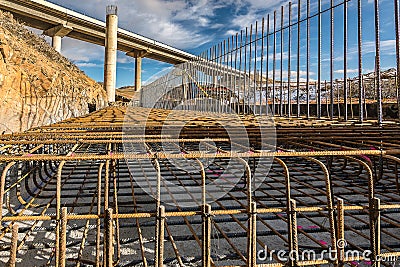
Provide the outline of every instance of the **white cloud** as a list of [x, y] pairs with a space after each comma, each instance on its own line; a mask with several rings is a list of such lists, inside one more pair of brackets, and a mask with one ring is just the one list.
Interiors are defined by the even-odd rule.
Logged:
[[62, 0], [52, 0], [53, 3], [59, 4], [103, 21], [105, 17], [105, 7], [112, 3], [118, 5], [119, 25], [120, 27], [181, 49], [185, 49], [194, 48], [206, 42], [211, 40], [209, 35], [201, 34], [201, 30], [213, 24], [211, 19], [214, 14], [214, 10], [221, 5], [215, 5], [216, 1], [204, 0], [196, 1], [174, 0], [167, 1], [159, 0], [134, 1], [128, 0], [117, 0], [113, 1], [105, 0], [96, 0], [84, 1], [72, 0], [67, 2]]
[[92, 63], [88, 62], [80, 62], [76, 63], [77, 66], [81, 68], [82, 67], [93, 67], [100, 68], [104, 66], [101, 64]]
[[62, 49], [61, 53], [66, 57], [72, 61], [76, 63], [94, 61], [92, 60], [102, 61], [104, 57], [104, 47], [73, 39], [66, 37], [62, 38]]
[[[396, 53], [395, 47], [396, 43], [396, 39], [391, 39], [389, 40], [384, 40], [380, 42], [380, 50], [381, 54], [390, 55], [395, 55]], [[375, 53], [375, 41], [367, 41], [362, 43], [362, 51], [363, 55], [365, 55], [371, 53]], [[356, 54], [358, 53], [357, 46], [355, 46], [350, 49], [349, 50], [349, 54]]]
[[[240, 14], [236, 16], [232, 19], [232, 27], [236, 30], [244, 29], [246, 26], [249, 27], [257, 21], [261, 23], [262, 17], [267, 18], [267, 14], [270, 14], [270, 18], [273, 19], [273, 14], [274, 10], [277, 10], [277, 28], [280, 29], [280, 6], [285, 6], [285, 13], [284, 22], [286, 26], [288, 16], [286, 15], [287, 11], [286, 7], [290, 1], [286, 0], [245, 0], [242, 5], [247, 6], [248, 12], [244, 14]], [[296, 5], [292, 4], [292, 14], [294, 15], [296, 12]], [[273, 28], [273, 23], [270, 23], [270, 30], [274, 29]]]
[[[277, 62], [280, 61], [281, 57], [281, 53], [277, 51], [275, 55], [275, 59]], [[284, 51], [282, 54], [282, 58], [283, 60], [287, 60], [288, 59], [288, 55], [287, 51]], [[271, 63], [274, 57], [273, 51], [268, 55], [270, 61], [271, 59]]]
[[[358, 69], [347, 69], [347, 73], [352, 73], [350, 74], [358, 73]], [[336, 70], [333, 72], [340, 74], [344, 74], [344, 69], [339, 69], [341, 70]]]
[[125, 64], [128, 63], [133, 65], [135, 63], [135, 59], [132, 57], [126, 55], [122, 52], [118, 52], [117, 57], [117, 63]]
[[251, 6], [251, 8], [258, 8], [258, 9], [262, 8], [264, 9], [268, 8], [269, 10], [273, 10], [279, 7], [289, 1], [285, 0], [246, 0], [245, 2], [249, 3]]
[[226, 31], [225, 35], [230, 36], [234, 36], [237, 34], [235, 33], [239, 33], [237, 31], [233, 30], [230, 30]]

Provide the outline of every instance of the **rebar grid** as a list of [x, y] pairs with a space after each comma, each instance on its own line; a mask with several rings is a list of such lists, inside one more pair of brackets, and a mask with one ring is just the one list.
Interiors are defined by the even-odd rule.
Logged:
[[[231, 111], [247, 114], [260, 114], [287, 117], [325, 118], [329, 120], [345, 120], [354, 119], [361, 123], [367, 120], [373, 120], [380, 125], [385, 121], [398, 121], [400, 114], [399, 80], [400, 75], [399, 17], [398, 0], [390, 1], [380, 6], [378, 0], [372, 1], [375, 5], [369, 5], [360, 0], [353, 2], [348, 0], [332, 1], [319, 0], [314, 2], [297, 0], [292, 2], [287, 2], [281, 7], [244, 28], [239, 32], [229, 37], [200, 54], [190, 62], [177, 66], [169, 73], [143, 87], [141, 95], [141, 106], [171, 109], [176, 108], [189, 110], [222, 111]], [[388, 48], [387, 44], [389, 32], [394, 44]], [[385, 13], [384, 24], [379, 16]]]
[[[169, 111], [157, 110], [148, 118], [143, 118], [143, 109], [136, 108], [132, 120], [147, 125], [149, 137], [129, 136], [129, 141], [146, 143], [149, 152], [144, 155], [122, 154], [122, 127], [125, 108], [108, 108], [86, 117], [73, 119], [13, 136], [1, 136], [0, 158], [2, 162], [1, 191], [3, 195], [0, 237], [0, 258], [2, 262], [55, 266], [130, 266], [139, 264], [160, 266], [164, 264], [218, 266], [304, 266], [320, 264], [353, 265], [363, 262], [362, 256], [346, 255], [345, 251], [354, 250], [360, 251], [371, 250], [374, 257], [380, 256], [388, 258], [400, 256], [399, 236], [400, 222], [400, 184], [398, 180], [399, 126], [390, 124], [378, 129], [369, 125], [334, 125], [313, 127], [313, 121], [292, 120], [282, 123], [277, 129], [277, 147], [273, 152], [258, 151], [257, 126], [251, 116], [243, 116], [254, 149], [241, 153], [231, 153], [229, 140], [221, 127], [213, 123], [211, 115], [186, 126], [178, 139], [160, 138], [160, 130]], [[205, 206], [200, 202], [197, 208], [185, 208], [182, 203], [174, 199], [178, 196], [176, 192], [167, 193], [177, 206], [165, 206], [144, 192], [133, 178], [125, 162], [126, 157], [133, 159], [136, 171], [146, 176], [158, 175], [177, 181], [184, 189], [194, 185], [205, 188], [204, 184], [220, 177], [226, 168], [226, 159], [237, 158], [241, 162], [237, 167], [243, 174], [238, 183], [225, 196]], [[338, 249], [339, 257], [333, 260], [328, 258], [315, 259], [298, 257], [287, 262], [279, 259], [275, 253], [270, 260], [260, 259], [258, 252], [263, 249], [270, 253], [274, 250], [297, 251], [299, 255], [310, 248], [318, 252], [335, 246], [344, 238], [348, 247]], [[183, 173], [168, 160], [172, 157], [204, 160], [213, 156], [213, 163], [194, 173]], [[261, 178], [253, 174], [255, 166], [262, 168], [266, 158], [273, 158], [272, 168], [258, 188], [252, 190], [252, 181]], [[204, 138], [204, 132], [212, 132], [211, 139], [219, 153], [201, 153], [195, 150]], [[162, 142], [173, 143], [178, 143], [184, 153], [171, 155], [160, 151]], [[174, 120], [187, 119], [191, 115], [186, 111], [183, 117], [176, 116]], [[372, 264], [389, 266], [388, 262], [373, 261]], [[299, 121], [307, 124], [298, 129]], [[204, 198], [213, 196], [204, 191]], [[102, 117], [101, 123], [93, 124]]]

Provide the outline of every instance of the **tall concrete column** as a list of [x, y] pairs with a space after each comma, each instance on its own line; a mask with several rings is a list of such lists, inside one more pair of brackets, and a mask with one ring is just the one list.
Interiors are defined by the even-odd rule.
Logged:
[[141, 84], [142, 82], [141, 77], [142, 61], [142, 57], [139, 57], [139, 56], [135, 58], [135, 91], [140, 91], [141, 89]]
[[61, 52], [62, 42], [62, 37], [60, 36], [53, 36], [52, 39], [52, 46], [57, 52]]
[[106, 30], [105, 49], [104, 72], [104, 88], [107, 93], [108, 102], [115, 102], [116, 73], [117, 51], [117, 35], [118, 27], [117, 6], [107, 6], [106, 13]]
[[62, 38], [68, 35], [73, 29], [72, 27], [66, 25], [60, 24], [46, 30], [42, 33], [45, 35], [52, 37], [52, 46], [57, 52], [61, 52], [62, 44]]
[[135, 51], [128, 52], [126, 55], [130, 56], [135, 58], [135, 91], [139, 91], [141, 90], [142, 82], [141, 76], [142, 68], [142, 59], [148, 52], [149, 51], [141, 50], [133, 50]]

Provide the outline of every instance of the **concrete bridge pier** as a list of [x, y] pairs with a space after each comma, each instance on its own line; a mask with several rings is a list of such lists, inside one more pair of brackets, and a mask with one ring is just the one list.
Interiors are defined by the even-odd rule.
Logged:
[[52, 39], [52, 46], [57, 52], [61, 52], [62, 44], [62, 37], [60, 36], [53, 36]]
[[135, 91], [141, 91], [142, 81], [141, 77], [142, 67], [142, 59], [148, 52], [144, 50], [133, 50], [135, 51], [128, 52], [126, 55], [130, 56], [135, 58]]
[[61, 52], [62, 46], [62, 38], [68, 35], [73, 29], [72, 27], [62, 24], [61, 24], [46, 30], [42, 32], [44, 33], [42, 34], [52, 37], [52, 45], [54, 49], [58, 52]]
[[117, 49], [117, 42], [118, 38], [117, 34], [118, 30], [118, 24], [117, 7], [112, 5], [107, 7], [106, 12], [106, 30], [105, 49], [104, 72], [104, 88], [107, 93], [108, 102], [115, 102], [116, 75]]

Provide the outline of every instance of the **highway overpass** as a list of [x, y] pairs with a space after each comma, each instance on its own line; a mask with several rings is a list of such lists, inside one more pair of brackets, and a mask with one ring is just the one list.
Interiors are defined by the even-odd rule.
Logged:
[[[105, 45], [106, 29], [106, 23], [55, 4], [42, 0], [0, 0], [0, 8], [13, 13], [15, 17], [29, 26], [38, 29], [43, 30], [44, 34], [53, 37], [53, 46], [59, 50], [61, 43], [61, 38], [64, 36], [103, 46]], [[178, 64], [195, 58], [196, 56], [162, 43], [126, 30], [118, 28], [118, 44], [117, 49], [126, 53], [131, 56], [137, 56], [149, 58], [160, 61], [173, 64]]]

